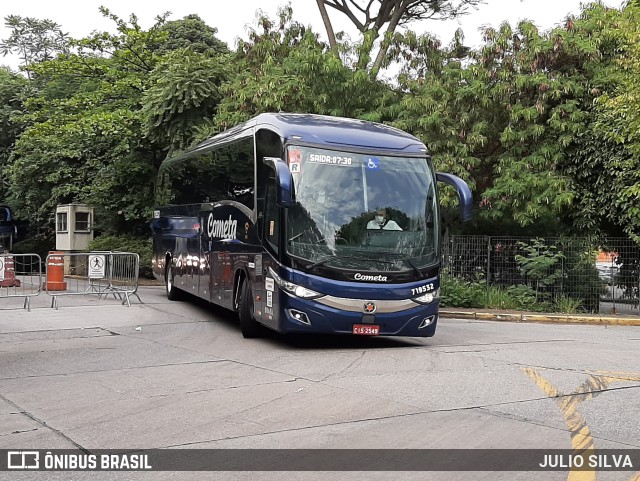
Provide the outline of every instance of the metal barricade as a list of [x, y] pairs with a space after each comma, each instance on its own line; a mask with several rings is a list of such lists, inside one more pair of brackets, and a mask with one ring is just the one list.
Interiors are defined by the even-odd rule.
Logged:
[[108, 275], [108, 279], [109, 283], [107, 295], [110, 294], [123, 300], [122, 304], [126, 303], [130, 307], [130, 296], [135, 296], [141, 302], [139, 295], [137, 294], [139, 273], [139, 255], [135, 253], [117, 252], [105, 253]]
[[42, 289], [42, 264], [41, 257], [36, 254], [0, 254], [0, 299], [5, 298], [19, 298], [24, 297], [23, 309], [31, 310], [31, 297], [39, 295]]
[[104, 251], [98, 251], [87, 253], [74, 253], [52, 252], [47, 256], [46, 263], [47, 268], [46, 281], [44, 285], [46, 293], [52, 297], [51, 307], [58, 309], [58, 297], [85, 295], [96, 295], [100, 298], [105, 298], [111, 295], [131, 307], [130, 299], [133, 295], [142, 303], [138, 293], [139, 255], [135, 253]]

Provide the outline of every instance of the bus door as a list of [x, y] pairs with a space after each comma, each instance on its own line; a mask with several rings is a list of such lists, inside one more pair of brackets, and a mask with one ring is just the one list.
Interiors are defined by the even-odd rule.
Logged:
[[199, 225], [200, 226], [198, 240], [199, 238], [199, 249], [198, 270], [197, 274], [198, 278], [198, 296], [208, 301], [211, 301], [211, 258], [209, 246], [209, 242], [206, 236], [206, 220], [207, 218], [206, 213], [201, 215]]
[[222, 253], [214, 249], [208, 253], [211, 264], [209, 285], [211, 290], [210, 295], [211, 301], [218, 304], [222, 304], [222, 299], [223, 293], [221, 279], [222, 281], [222, 266], [223, 264]]
[[257, 319], [264, 324], [273, 328], [277, 327], [279, 307], [273, 276], [269, 274], [269, 269], [278, 270], [278, 264], [275, 260], [279, 258], [280, 250], [285, 248], [281, 244], [282, 209], [279, 208], [276, 202], [277, 194], [275, 171], [270, 168], [266, 171], [264, 190], [264, 202], [261, 206], [261, 212], [262, 216], [259, 220], [258, 231], [266, 251], [256, 263], [256, 273], [261, 276], [256, 286], [257, 290], [256, 294], [260, 297], [260, 301], [255, 303], [256, 310], [255, 314]]
[[194, 226], [194, 234], [190, 235], [186, 240], [186, 258], [185, 279], [186, 283], [185, 290], [186, 291], [194, 295], [199, 295], [199, 262], [201, 251], [200, 240], [201, 236], [199, 230], [199, 224], [195, 223]]
[[207, 232], [208, 228], [209, 218], [214, 212], [203, 212], [201, 217], [202, 231], [200, 237], [200, 257], [202, 262], [201, 273], [201, 279], [199, 289], [200, 296], [212, 302], [228, 308], [232, 308], [233, 274], [232, 261], [229, 250], [229, 243], [224, 239], [212, 239]]
[[209, 301], [215, 303], [220, 303], [220, 264], [218, 256], [219, 254], [219, 242], [212, 240], [207, 233], [207, 228], [209, 216], [213, 214], [211, 210], [201, 211], [200, 222], [201, 226], [200, 245], [200, 256], [202, 264], [201, 269], [201, 277], [199, 289], [200, 296]]
[[232, 308], [233, 277], [234, 278], [232, 262], [227, 243], [218, 241], [213, 241], [214, 246], [213, 249], [205, 254], [210, 260], [210, 271], [208, 283], [210, 287], [210, 301], [228, 308]]

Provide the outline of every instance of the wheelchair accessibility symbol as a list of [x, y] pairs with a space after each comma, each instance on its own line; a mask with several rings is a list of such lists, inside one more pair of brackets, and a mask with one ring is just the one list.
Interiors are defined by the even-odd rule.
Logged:
[[379, 165], [379, 159], [378, 159], [374, 157], [371, 157], [367, 159], [367, 168], [370, 169], [378, 169]]

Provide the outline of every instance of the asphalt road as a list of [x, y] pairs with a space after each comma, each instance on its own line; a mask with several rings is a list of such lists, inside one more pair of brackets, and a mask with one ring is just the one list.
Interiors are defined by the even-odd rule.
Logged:
[[[430, 339], [350, 337], [291, 337], [274, 334], [258, 340], [244, 340], [232, 315], [197, 302], [168, 302], [162, 288], [140, 288], [142, 302], [126, 308], [117, 301], [88, 298], [62, 299], [58, 310], [48, 308], [48, 298], [35, 299], [30, 313], [22, 309], [22, 301], [0, 299], [0, 449], [49, 449], [81, 447], [86, 449], [217, 448], [260, 448], [567, 449], [581, 447], [640, 449], [640, 328], [488, 322], [441, 319], [436, 337]], [[0, 479], [76, 480], [81, 479], [217, 479], [322, 480], [326, 479], [515, 480], [640, 480], [636, 472], [575, 472], [278, 472], [30, 473], [0, 472]]]

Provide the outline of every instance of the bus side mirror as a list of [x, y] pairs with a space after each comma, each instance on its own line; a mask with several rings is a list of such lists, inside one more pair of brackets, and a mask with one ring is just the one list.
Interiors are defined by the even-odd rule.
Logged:
[[293, 179], [288, 167], [281, 158], [265, 157], [264, 162], [268, 165], [274, 168], [275, 172], [276, 183], [277, 191], [276, 202], [278, 206], [288, 208], [293, 206]]
[[471, 220], [472, 216], [472, 194], [466, 182], [457, 176], [450, 174], [437, 172], [436, 177], [437, 181], [451, 185], [456, 189], [460, 204], [460, 216], [463, 222]]

